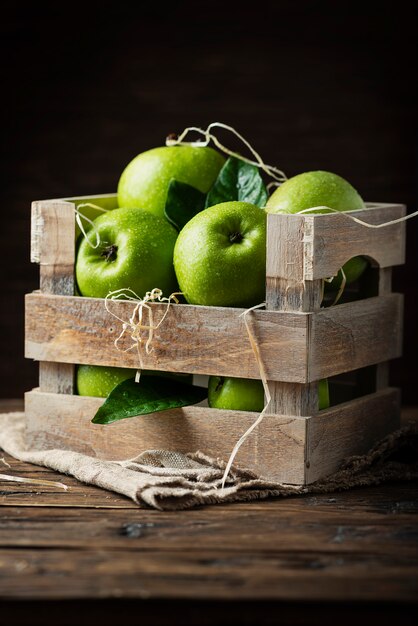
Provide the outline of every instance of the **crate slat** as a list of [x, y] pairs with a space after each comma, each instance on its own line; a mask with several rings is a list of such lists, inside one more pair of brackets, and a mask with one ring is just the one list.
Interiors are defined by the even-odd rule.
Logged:
[[[61, 200], [47, 202], [32, 202], [31, 245], [31, 260], [40, 264], [40, 288], [43, 293], [58, 294], [69, 296], [74, 294], [75, 281], [74, 276], [75, 252], [75, 218], [72, 204]], [[41, 360], [39, 367], [39, 382], [41, 390], [58, 393], [72, 393], [74, 385], [74, 365], [70, 363], [57, 363]]]
[[[201, 451], [227, 460], [236, 442], [257, 417], [255, 413], [239, 411], [227, 411], [198, 406], [193, 406], [127, 419], [108, 425], [91, 424], [91, 420], [104, 399], [68, 395], [50, 394], [34, 390], [25, 394], [25, 411], [29, 416], [26, 435], [28, 444], [36, 449], [50, 449], [56, 447], [73, 450], [108, 460], [120, 460], [133, 457], [146, 450], [165, 449], [183, 452]], [[271, 416], [264, 419], [262, 431], [258, 430], [240, 449], [238, 462], [268, 476], [273, 465], [277, 474], [287, 481], [297, 483], [304, 480], [304, 446], [306, 434], [306, 422], [304, 418]], [[265, 438], [269, 443], [269, 448], [265, 444]]]
[[[312, 280], [334, 276], [345, 262], [354, 256], [363, 255], [370, 257], [382, 268], [405, 263], [405, 222], [378, 229], [367, 228], [340, 214], [292, 215], [268, 214], [268, 240], [267, 277], [279, 277], [297, 281]], [[376, 204], [374, 208], [368, 208], [349, 213], [368, 223], [378, 224], [402, 217], [407, 212], [404, 205], [390, 205]]]
[[403, 295], [395, 293], [339, 305], [324, 309], [310, 316], [310, 324], [309, 369], [308, 378], [315, 380], [386, 361], [401, 356], [402, 350]]
[[[205, 374], [216, 374], [259, 379], [259, 370], [250, 345], [240, 309], [183, 305], [173, 305], [163, 324], [154, 336], [153, 351], [150, 355], [144, 354], [144, 368], [152, 369]], [[120, 334], [121, 324], [105, 310], [103, 299], [53, 296], [36, 293], [26, 295], [26, 357], [40, 360], [82, 363], [137, 368], [139, 362], [136, 350], [129, 352], [118, 351], [114, 345], [114, 339]], [[307, 361], [307, 317], [296, 314], [284, 314], [256, 310], [252, 315], [255, 321], [252, 326], [259, 343], [271, 378], [280, 377], [284, 380], [302, 380], [306, 377]], [[122, 319], [129, 319], [134, 307], [132, 302], [115, 301], [110, 306]], [[156, 322], [165, 311], [165, 305], [152, 304]]]
[[320, 412], [307, 423], [307, 432], [306, 449], [307, 453], [305, 482], [309, 484], [336, 471], [340, 466], [342, 461], [353, 455], [360, 455], [369, 451], [380, 439], [400, 427], [400, 393], [398, 389], [387, 388]]
[[[211, 455], [227, 460], [237, 440], [256, 419], [257, 414], [243, 411], [227, 411], [194, 406], [127, 419], [105, 426], [90, 423], [104, 399], [46, 393], [34, 390], [25, 394], [25, 409], [30, 418], [27, 425], [27, 443], [35, 449], [69, 449], [108, 460], [120, 460], [133, 457], [145, 450], [166, 449], [187, 452], [203, 451]], [[398, 390], [386, 389], [321, 412], [315, 417], [268, 415], [242, 446], [236, 458], [236, 462], [274, 480], [294, 484], [310, 483], [336, 470], [344, 457], [364, 452], [378, 439], [398, 426], [397, 408], [399, 401]], [[305, 459], [305, 448], [310, 450]]]
[[[256, 311], [251, 314], [253, 332], [258, 340], [269, 380], [305, 383], [397, 357], [401, 354], [402, 324], [402, 294], [390, 294], [382, 296], [340, 305], [313, 313], [297, 313], [274, 311]], [[189, 373], [226, 375], [259, 379], [259, 371], [247, 336], [240, 309], [186, 305], [173, 305], [164, 323], [155, 334], [154, 351], [149, 355], [144, 355], [144, 368]], [[79, 363], [138, 368], [138, 356], [136, 350], [128, 352], [118, 351], [113, 344], [120, 331], [122, 325], [108, 314], [101, 299], [50, 295], [35, 292], [26, 296], [26, 357], [42, 361], [69, 363]], [[119, 301], [112, 303], [112, 308], [122, 319], [129, 319], [133, 307], [132, 303]], [[164, 305], [154, 304], [155, 320], [159, 319], [165, 309]], [[308, 343], [313, 355], [308, 368]]]

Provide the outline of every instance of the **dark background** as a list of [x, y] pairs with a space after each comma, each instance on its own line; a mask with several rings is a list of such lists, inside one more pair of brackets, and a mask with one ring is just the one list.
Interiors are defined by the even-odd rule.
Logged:
[[[141, 151], [163, 144], [166, 133], [192, 125], [205, 126], [214, 120], [232, 124], [252, 142], [267, 162], [283, 168], [289, 176], [311, 169], [329, 169], [347, 178], [367, 201], [405, 202], [410, 212], [416, 209], [416, 101], [413, 93], [416, 81], [415, 15], [405, 2], [302, 2], [278, 1], [253, 3], [247, 9], [239, 2], [175, 2], [162, 9], [160, 3], [90, 2], [78, 10], [68, 3], [3, 3], [1, 28], [3, 126], [1, 262], [2, 274], [0, 393], [3, 397], [21, 396], [24, 391], [37, 385], [37, 365], [23, 359], [23, 294], [38, 287], [38, 268], [29, 263], [30, 202], [35, 199], [115, 192], [118, 178], [128, 161]], [[393, 363], [391, 382], [402, 385], [404, 403], [416, 403], [417, 367], [416, 251], [418, 225], [413, 221], [408, 224], [408, 265], [395, 271], [394, 287], [405, 294], [405, 357]]]

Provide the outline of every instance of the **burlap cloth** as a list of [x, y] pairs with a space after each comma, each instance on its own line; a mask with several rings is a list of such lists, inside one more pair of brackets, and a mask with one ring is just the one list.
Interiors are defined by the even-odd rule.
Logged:
[[233, 467], [228, 478], [225, 488], [221, 489], [221, 484], [225, 463], [219, 459], [211, 458], [200, 452], [186, 454], [157, 450], [144, 452], [134, 459], [126, 461], [104, 461], [71, 451], [57, 449], [45, 451], [26, 450], [24, 440], [24, 413], [9, 413], [0, 415], [0, 448], [18, 460], [50, 468], [64, 474], [68, 474], [83, 482], [125, 495], [141, 506], [148, 506], [162, 510], [176, 510], [190, 508], [198, 505], [257, 500], [264, 498], [338, 491], [357, 486], [375, 485], [390, 480], [410, 480], [418, 478], [418, 425], [411, 424], [387, 436], [365, 455], [349, 458], [334, 475], [306, 487], [297, 487], [270, 481], [256, 475], [250, 471]]

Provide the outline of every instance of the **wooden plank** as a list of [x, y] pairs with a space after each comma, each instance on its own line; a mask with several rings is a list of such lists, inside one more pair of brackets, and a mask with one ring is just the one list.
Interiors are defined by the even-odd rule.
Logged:
[[[49, 394], [34, 390], [25, 395], [27, 422], [26, 434], [28, 444], [35, 449], [63, 448], [73, 450], [108, 460], [130, 458], [147, 449], [165, 449], [189, 452], [200, 450], [210, 455], [227, 460], [237, 440], [254, 421], [258, 414], [239, 411], [224, 411], [198, 406], [193, 406], [125, 420], [106, 426], [91, 424], [91, 420], [104, 399], [54, 394]], [[236, 459], [237, 463], [273, 480], [295, 484], [311, 483], [335, 471], [346, 456], [365, 453], [376, 441], [399, 426], [399, 391], [392, 389], [386, 389], [319, 412], [311, 417], [295, 417], [267, 415], [262, 423], [242, 445]]]
[[[371, 229], [356, 223], [343, 214], [288, 215], [282, 214], [268, 214], [268, 233], [275, 231], [286, 232], [288, 236], [280, 238], [281, 242], [267, 264], [267, 277], [279, 277], [299, 281], [320, 279], [335, 275], [344, 263], [354, 256], [361, 255], [367, 256], [382, 267], [387, 267], [405, 263], [405, 222], [378, 229]], [[370, 224], [380, 224], [403, 216], [407, 212], [404, 205], [373, 204], [373, 207], [351, 212], [350, 214]], [[295, 263], [291, 262], [293, 256]], [[303, 263], [298, 262], [303, 258]]]
[[46, 361], [41, 361], [39, 364], [39, 386], [42, 391], [63, 394], [72, 394], [74, 387], [74, 365], [67, 363], [53, 363]]
[[320, 412], [309, 420], [307, 427], [307, 439], [306, 480], [308, 484], [328, 475], [337, 470], [343, 460], [353, 455], [365, 454], [379, 439], [400, 427], [400, 393], [398, 389], [387, 388], [377, 392], [328, 409]]
[[[266, 556], [288, 552], [319, 552], [331, 555], [363, 554], [366, 546], [368, 553], [391, 556], [418, 554], [416, 542], [408, 531], [417, 521], [418, 503], [410, 500], [412, 489], [398, 483], [399, 492], [390, 491], [392, 510], [399, 501], [405, 508], [397, 511], [397, 521], [393, 522], [394, 512], [384, 516], [381, 508], [388, 500], [388, 494], [378, 488], [374, 492], [376, 503], [370, 495], [370, 488], [350, 501], [350, 505], [344, 504], [347, 499], [338, 492], [324, 496], [283, 498], [264, 502], [240, 503], [228, 508], [224, 505], [176, 511], [175, 515], [150, 509], [115, 509], [106, 515], [96, 508], [68, 508], [65, 512], [54, 507], [40, 511], [37, 506], [27, 507], [23, 516], [19, 506], [10, 507], [0, 523], [0, 548], [15, 548], [76, 549], [135, 551], [138, 556], [145, 551], [153, 550], [158, 553], [165, 550], [199, 552], [204, 544], [205, 550], [221, 550], [227, 545], [229, 551], [238, 553], [255, 549]], [[252, 536], [252, 545], [245, 546], [245, 538]], [[370, 509], [359, 505], [366, 498]], [[90, 490], [85, 486], [85, 495]]]
[[[306, 218], [313, 221], [312, 247], [307, 253], [305, 268], [305, 278], [309, 280], [335, 275], [341, 266], [352, 257], [360, 255], [366, 256], [383, 268], [405, 263], [405, 222], [378, 229], [368, 228], [353, 221], [342, 214], [330, 214]], [[373, 208], [350, 212], [354, 216], [369, 224], [379, 224], [400, 218], [406, 214], [406, 207], [402, 205], [377, 205]]]
[[307, 312], [315, 311], [320, 309], [322, 285], [320, 280], [312, 281], [297, 281], [275, 277], [266, 277], [266, 302], [268, 310], [292, 312], [300, 311]]
[[[294, 220], [268, 220], [267, 234], [266, 283], [266, 309], [282, 312], [299, 313], [319, 310], [321, 302], [321, 281], [314, 281], [306, 282], [300, 279], [300, 270], [303, 266], [304, 258], [304, 238], [303, 227], [305, 223], [303, 217], [298, 217]], [[318, 409], [318, 383], [301, 384], [295, 380], [289, 382], [281, 376], [278, 380], [268, 380], [271, 399], [269, 410], [270, 414], [308, 416], [315, 414]], [[283, 279], [283, 274], [292, 276]], [[309, 351], [307, 355], [309, 361]]]
[[2, 582], [0, 597], [27, 599], [105, 598], [178, 599], [236, 599], [247, 600], [264, 599], [334, 601], [363, 600], [372, 599], [381, 601], [383, 593], [386, 601], [393, 600], [415, 601], [418, 588], [418, 566], [409, 556], [399, 555], [390, 558], [368, 553], [340, 555], [303, 552], [272, 553], [269, 558], [253, 549], [250, 555], [244, 552], [241, 558], [226, 546], [222, 550], [177, 551], [143, 552], [119, 550], [59, 550], [13, 549], [2, 551], [0, 562], [0, 575]]
[[[299, 281], [303, 281], [303, 269], [305, 252], [304, 247], [304, 229], [306, 221], [304, 216], [296, 215], [291, 216], [279, 214], [273, 214], [267, 213], [267, 247], [266, 270], [267, 283], [269, 278], [285, 278], [289, 280]], [[274, 304], [274, 293], [272, 288], [266, 295], [269, 308], [276, 310], [281, 307]]]
[[[213, 374], [251, 378], [259, 378], [259, 370], [247, 334], [240, 309], [183, 305], [173, 305], [162, 327], [154, 333], [153, 350], [148, 356], [143, 352], [144, 368], [151, 369], [206, 374]], [[26, 356], [33, 359], [71, 363], [84, 363], [137, 368], [139, 364], [137, 351], [124, 352], [116, 350], [114, 342], [121, 330], [121, 323], [106, 312], [103, 299], [52, 296], [36, 293], [26, 295]], [[299, 314], [255, 311], [248, 318], [259, 343], [269, 378], [301, 382], [306, 380], [307, 362], [307, 317]], [[131, 302], [116, 301], [111, 303], [112, 311], [125, 320], [130, 319], [134, 306]], [[154, 304], [154, 322], [159, 320], [166, 309], [165, 305]], [[121, 343], [122, 350], [130, 345], [130, 340]]]
[[[58, 201], [34, 202], [32, 206], [31, 242], [31, 261], [40, 263], [40, 289], [44, 293], [67, 295], [73, 296], [75, 285], [74, 271], [75, 259], [75, 224], [74, 205], [68, 202], [56, 200]], [[42, 390], [60, 393], [69, 393], [73, 390], [74, 368], [72, 364], [58, 364], [41, 361], [39, 365], [39, 383]]]
[[[257, 413], [211, 409], [201, 406], [192, 406], [124, 420], [105, 426], [90, 423], [104, 399], [43, 393], [35, 390], [25, 394], [25, 409], [27, 417], [26, 434], [28, 445], [36, 449], [48, 449], [55, 448], [70, 449], [101, 458], [112, 460], [131, 458], [148, 449], [165, 449], [187, 452], [201, 451], [227, 461], [236, 442], [257, 417]], [[303, 481], [305, 422], [304, 418], [281, 416], [266, 416], [262, 424], [241, 447], [236, 459], [236, 463], [252, 469], [261, 475], [296, 484]]]
[[[392, 267], [382, 268], [377, 268], [378, 274], [378, 293], [380, 296], [392, 293]], [[376, 372], [375, 389], [379, 390], [389, 386], [390, 366], [389, 361], [387, 361], [376, 364]], [[400, 335], [399, 346], [402, 353], [403, 327], [403, 302], [402, 307], [399, 331]]]
[[308, 380], [316, 380], [381, 362], [401, 356], [402, 346], [403, 295], [399, 294], [389, 294], [381, 296], [335, 306], [319, 311], [310, 317], [309, 342], [310, 340]]
[[62, 201], [46, 201], [44, 202], [33, 202], [32, 207], [31, 252], [31, 260], [40, 264], [40, 270], [41, 290], [47, 293], [56, 293], [68, 295], [74, 295], [75, 236], [74, 204]]

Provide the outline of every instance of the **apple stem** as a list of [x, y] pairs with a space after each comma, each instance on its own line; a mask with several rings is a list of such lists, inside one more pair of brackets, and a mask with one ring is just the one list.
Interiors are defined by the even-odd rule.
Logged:
[[116, 260], [118, 247], [114, 244], [112, 244], [104, 249], [101, 253], [101, 256], [105, 258], [107, 262], [111, 262], [115, 260]]
[[243, 237], [243, 235], [239, 232], [234, 232], [229, 235], [229, 239], [231, 243], [238, 243], [242, 241]]

